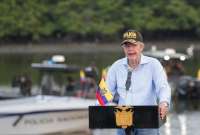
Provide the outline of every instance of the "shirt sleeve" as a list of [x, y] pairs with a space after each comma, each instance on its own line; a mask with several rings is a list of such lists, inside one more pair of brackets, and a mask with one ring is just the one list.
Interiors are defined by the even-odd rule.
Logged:
[[153, 81], [155, 86], [156, 92], [157, 98], [158, 96], [159, 103], [164, 102], [164, 101], [168, 103], [170, 106], [171, 98], [171, 89], [168, 82], [166, 73], [163, 67], [159, 61], [157, 60], [156, 60], [153, 66]]
[[106, 79], [106, 83], [108, 87], [108, 88], [112, 94], [114, 96], [116, 92], [117, 83], [116, 78], [116, 70], [114, 65], [113, 65], [109, 68]]

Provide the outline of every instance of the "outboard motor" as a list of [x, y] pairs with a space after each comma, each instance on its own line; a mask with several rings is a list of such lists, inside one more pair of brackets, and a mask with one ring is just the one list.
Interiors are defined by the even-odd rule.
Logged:
[[192, 95], [196, 94], [194, 93], [195, 91], [194, 92], [195, 86], [195, 79], [193, 77], [189, 76], [182, 76], [181, 78], [180, 76], [176, 89], [176, 95], [178, 98], [179, 99], [185, 99], [192, 98]]

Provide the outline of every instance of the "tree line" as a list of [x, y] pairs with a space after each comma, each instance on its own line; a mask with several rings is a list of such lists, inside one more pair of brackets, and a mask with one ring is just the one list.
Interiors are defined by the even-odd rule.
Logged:
[[61, 39], [65, 38], [67, 41], [74, 40], [87, 40], [91, 41], [98, 40], [111, 41], [119, 39], [123, 31], [129, 28], [134, 28], [141, 31], [149, 36], [147, 37], [174, 35], [179, 36], [191, 36], [200, 37], [200, 2], [196, 0], [1, 0], [0, 5], [0, 40], [24, 40], [39, 41], [43, 39]]

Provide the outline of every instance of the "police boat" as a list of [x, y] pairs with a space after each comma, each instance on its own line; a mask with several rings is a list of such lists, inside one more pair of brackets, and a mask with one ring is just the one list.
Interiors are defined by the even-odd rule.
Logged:
[[59, 133], [68, 133], [80, 131], [85, 131], [88, 127], [88, 105], [94, 105], [96, 101], [94, 100], [85, 99], [73, 97], [64, 97], [48, 96], [40, 95], [42, 96], [29, 97], [17, 99], [9, 100], [2, 100], [0, 103], [0, 129], [1, 133], [6, 135], [11, 134], [15, 135], [24, 134], [38, 134]]
[[1, 134], [39, 134], [60, 133], [65, 132], [63, 133], [68, 133], [80, 131], [85, 131], [88, 127], [88, 106], [97, 104], [95, 99], [89, 99], [67, 95], [63, 95], [62, 90], [62, 85], [57, 85], [54, 76], [58, 73], [70, 73], [79, 72], [79, 68], [75, 66], [70, 66], [63, 63], [65, 57], [59, 56], [55, 56], [51, 58], [54, 61], [45, 61], [41, 63], [34, 63], [30, 66], [35, 69], [40, 71], [41, 75], [42, 81], [39, 92], [39, 95], [10, 99], [5, 99], [0, 101], [0, 128]]

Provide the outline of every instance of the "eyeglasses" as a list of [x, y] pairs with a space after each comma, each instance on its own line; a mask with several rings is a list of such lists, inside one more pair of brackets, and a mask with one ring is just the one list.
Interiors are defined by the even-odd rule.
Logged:
[[127, 44], [123, 44], [122, 47], [125, 48], [129, 48], [133, 46], [136, 46], [138, 44], [125, 43]]

